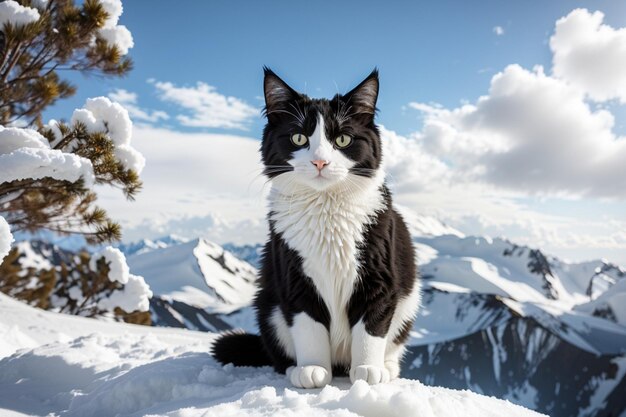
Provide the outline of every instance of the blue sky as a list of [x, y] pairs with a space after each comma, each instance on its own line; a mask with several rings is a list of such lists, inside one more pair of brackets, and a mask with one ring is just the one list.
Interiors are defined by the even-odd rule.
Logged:
[[[169, 81], [177, 85], [189, 85], [202, 81], [216, 87], [221, 94], [240, 98], [254, 106], [262, 107], [262, 66], [267, 64], [295, 88], [316, 97], [327, 97], [348, 90], [377, 66], [381, 71], [381, 85], [379, 122], [405, 135], [420, 127], [419, 112], [402, 109], [408, 103], [414, 101], [439, 103], [447, 107], [455, 106], [464, 100], [473, 100], [486, 93], [491, 76], [513, 62], [528, 68], [538, 64], [550, 67], [551, 56], [547, 42], [557, 19], [578, 6], [606, 12], [606, 23], [616, 27], [626, 26], [626, 1], [479, 1], [404, 1], [391, 5], [380, 2], [290, 1], [259, 2], [245, 1], [182, 1], [178, 2], [154, 1], [149, 4], [139, 1], [126, 1], [120, 22], [131, 30], [136, 45], [130, 52], [136, 68], [123, 80], [71, 77], [80, 87], [77, 95], [50, 110], [50, 117], [68, 114], [88, 97], [108, 94], [112, 89], [123, 88], [137, 93], [142, 106], [167, 110], [172, 108], [158, 100], [153, 87], [145, 80]], [[259, 136], [264, 121], [259, 116], [250, 126], [250, 135]], [[501, 26], [505, 33], [498, 37], [492, 29]]]
[[[540, 132], [564, 136], [545, 148], [549, 153], [581, 140], [580, 150], [593, 145], [593, 135], [607, 136], [591, 160], [616, 151], [610, 142], [626, 132], [626, 107], [620, 91], [608, 99], [598, 98], [598, 87], [577, 77], [595, 73], [594, 62], [570, 65], [558, 76], [552, 72], [556, 52], [549, 45], [557, 21], [577, 8], [590, 9], [581, 27], [590, 26], [592, 11], [602, 11], [616, 43], [626, 41], [617, 29], [626, 27], [626, 1], [464, 1], [374, 2], [286, 1], [264, 2], [222, 1], [217, 2], [181, 1], [175, 3], [162, 1], [144, 2], [126, 0], [120, 22], [131, 30], [135, 46], [129, 51], [136, 67], [125, 79], [114, 79], [69, 75], [79, 87], [78, 94], [47, 111], [48, 118], [66, 118], [89, 97], [112, 94], [121, 89], [133, 97], [129, 103], [149, 117], [136, 117], [138, 147], [144, 146], [147, 159], [144, 194], [130, 207], [105, 192], [102, 203], [125, 224], [128, 240], [181, 230], [205, 233], [218, 240], [235, 240], [224, 230], [240, 225], [239, 220], [262, 224], [262, 210], [232, 208], [258, 204], [248, 178], [246, 191], [236, 196], [223, 192], [211, 193], [218, 179], [233, 173], [214, 173], [207, 167], [181, 174], [181, 179], [205, 175], [208, 179], [197, 184], [208, 197], [202, 200], [191, 189], [187, 197], [176, 197], [177, 205], [162, 203], [157, 196], [171, 192], [151, 185], [163, 181], [153, 167], [186, 163], [190, 149], [174, 159], [172, 147], [190, 138], [208, 157], [229, 147], [220, 143], [229, 134], [258, 141], [264, 121], [254, 110], [262, 107], [262, 66], [267, 64], [295, 88], [317, 98], [349, 90], [376, 66], [381, 72], [378, 122], [398, 138], [394, 144], [403, 143], [399, 155], [412, 153], [413, 158], [400, 158], [395, 174], [398, 200], [415, 211], [436, 216], [467, 233], [501, 235], [522, 243], [544, 247], [552, 253], [578, 260], [603, 256], [626, 264], [626, 195], [619, 190], [621, 179], [605, 187], [611, 172], [591, 166], [593, 181], [575, 180], [577, 159], [555, 158], [554, 167], [533, 160], [544, 148], [530, 147], [534, 152], [519, 162], [520, 172], [497, 171], [498, 160], [482, 154], [478, 160], [471, 149], [447, 148], [424, 127], [444, 125], [467, 137], [472, 148], [487, 140], [514, 140], [517, 147], [525, 148], [525, 133], [513, 126], [471, 125], [471, 117], [489, 118], [489, 112], [474, 107], [466, 120], [456, 112], [465, 103], [476, 107], [480, 96], [489, 96], [497, 73], [503, 73], [506, 86], [547, 82], [546, 90], [566, 89], [570, 95], [583, 91], [571, 104], [586, 107], [561, 118], [519, 117], [547, 127]], [[208, 113], [196, 114], [189, 107], [199, 82], [210, 86], [213, 99], [232, 98], [244, 116], [232, 116], [235, 123], [203, 122]], [[614, 125], [571, 140], [557, 129], [582, 120], [580, 130], [600, 124], [608, 113], [615, 119]], [[526, 184], [525, 163], [529, 172], [552, 172], [543, 183]], [[596, 66], [622, 59], [619, 51], [607, 50]], [[538, 93], [521, 108], [530, 110], [552, 96], [540, 97]], [[195, 226], [191, 229], [169, 227], [175, 217], [178, 227], [182, 216]], [[493, 174], [478, 174], [470, 169], [472, 164], [482, 165]], [[199, 121], [200, 127], [181, 122], [180, 115]], [[247, 167], [236, 164], [237, 155], [225, 154], [241, 172]], [[571, 36], [565, 40], [581, 50], [580, 41]], [[261, 232], [242, 241], [262, 241]], [[159, 227], [142, 227], [159, 217]], [[460, 187], [457, 180], [476, 176]], [[591, 30], [590, 39], [597, 42], [601, 37]], [[576, 73], [576, 65], [587, 68], [587, 73]], [[545, 78], [533, 68], [541, 64]], [[622, 174], [619, 168], [612, 168], [616, 178]], [[146, 208], [164, 207], [154, 214]], [[517, 120], [506, 113], [501, 120]], [[491, 94], [494, 104], [503, 98]], [[223, 203], [231, 198], [233, 207]], [[509, 68], [518, 63], [519, 71]], [[222, 227], [221, 236], [214, 229]]]

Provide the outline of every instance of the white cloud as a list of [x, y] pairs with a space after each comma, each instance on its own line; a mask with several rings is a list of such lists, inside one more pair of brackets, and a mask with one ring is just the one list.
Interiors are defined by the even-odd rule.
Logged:
[[424, 149], [436, 157], [451, 164], [459, 181], [468, 180], [482, 181], [514, 190], [547, 195], [569, 195], [626, 198], [626, 140], [617, 137], [613, 132], [614, 118], [607, 110], [592, 110], [585, 101], [583, 92], [562, 80], [545, 75], [541, 66], [530, 72], [517, 65], [510, 65], [492, 78], [489, 94], [479, 98], [475, 104], [447, 110], [416, 103], [410, 105], [425, 112], [424, 129], [416, 135]]
[[390, 185], [398, 192], [412, 192], [426, 190], [439, 187], [448, 181], [450, 174], [448, 167], [440, 160], [424, 151], [421, 143], [413, 138], [407, 138], [380, 126], [381, 136], [383, 144], [384, 167], [386, 171]]
[[176, 118], [183, 125], [193, 127], [220, 128], [247, 130], [249, 122], [260, 115], [260, 110], [235, 97], [225, 96], [217, 92], [216, 88], [200, 81], [193, 87], [179, 87], [169, 82], [156, 82], [155, 86], [160, 93], [160, 98], [164, 101], [173, 103], [188, 111], [190, 115], [180, 114]]
[[564, 79], [585, 91], [592, 100], [603, 101], [615, 98], [626, 104], [626, 28], [615, 29], [603, 23], [604, 14], [598, 11], [591, 13], [585, 9], [576, 9], [556, 22], [555, 33], [550, 39], [550, 47], [553, 53], [553, 71], [555, 76]]
[[259, 140], [239, 136], [199, 133], [184, 133], [158, 128], [135, 126], [133, 130], [133, 144], [146, 158], [148, 162], [141, 176], [144, 186], [134, 202], [129, 202], [109, 187], [100, 187], [98, 204], [104, 207], [113, 218], [122, 222], [125, 240], [159, 237], [166, 234], [175, 233], [191, 238], [202, 236], [220, 242], [255, 243], [265, 240], [265, 198], [263, 192], [267, 190], [258, 152]]
[[505, 32], [503, 27], [499, 26], [496, 26], [492, 29], [494, 33], [495, 34], [498, 36], [500, 36], [504, 35]]
[[165, 111], [156, 110], [148, 111], [140, 108], [137, 103], [137, 94], [123, 89], [117, 89], [107, 95], [112, 100], [119, 103], [125, 107], [133, 120], [149, 122], [153, 123], [162, 120], [168, 120], [169, 116]]

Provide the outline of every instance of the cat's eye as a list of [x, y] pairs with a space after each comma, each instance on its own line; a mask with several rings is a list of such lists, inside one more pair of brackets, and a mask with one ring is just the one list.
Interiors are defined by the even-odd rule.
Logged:
[[349, 146], [353, 141], [352, 137], [346, 134], [342, 134], [335, 139], [336, 146], [339, 148], [345, 148]]
[[295, 145], [299, 147], [305, 146], [308, 142], [308, 138], [305, 135], [301, 134], [293, 134], [291, 137], [291, 142]]

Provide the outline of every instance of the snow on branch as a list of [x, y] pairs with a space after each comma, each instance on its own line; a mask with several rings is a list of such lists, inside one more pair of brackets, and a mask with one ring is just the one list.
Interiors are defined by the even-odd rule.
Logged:
[[81, 123], [85, 125], [89, 133], [97, 133], [101, 132], [106, 133], [115, 145], [115, 156], [126, 168], [131, 169], [140, 174], [145, 165], [145, 157], [130, 145], [132, 133], [132, 122], [126, 109], [118, 103], [112, 101], [105, 97], [88, 98], [83, 109], [76, 109], [71, 117], [72, 124]]
[[98, 36], [109, 44], [117, 46], [118, 49], [122, 55], [126, 55], [130, 48], [134, 47], [134, 43], [131, 32], [123, 25], [118, 25], [119, 18], [123, 11], [122, 3], [121, 0], [100, 0], [100, 3], [107, 13], [109, 17], [105, 22], [103, 27], [98, 31]]
[[149, 310], [149, 301], [153, 294], [149, 286], [145, 281], [143, 277], [130, 274], [127, 281], [122, 289], [114, 291], [108, 298], [102, 300], [98, 303], [98, 307], [104, 310], [114, 311], [117, 306], [127, 312], [139, 311], [144, 312]]
[[97, 263], [102, 257], [109, 266], [109, 272], [108, 277], [111, 282], [119, 282], [122, 284], [126, 284], [129, 279], [129, 269], [124, 254], [119, 249], [108, 246], [103, 249], [92, 256], [90, 262], [90, 268], [97, 273], [98, 269]]
[[95, 181], [92, 164], [89, 159], [73, 154], [50, 148], [45, 138], [35, 130], [11, 127], [7, 128], [0, 126], [0, 183], [29, 179], [41, 179], [46, 177], [73, 182], [77, 181], [82, 177], [86, 186], [91, 187]]
[[13, 237], [10, 230], [9, 226], [4, 217], [0, 216], [0, 264], [3, 259], [7, 256], [11, 248], [11, 244], [13, 240]]
[[118, 282], [124, 285], [122, 289], [118, 289], [111, 293], [108, 297], [97, 302], [100, 309], [111, 311], [118, 307], [127, 312], [140, 311], [148, 311], [149, 307], [149, 300], [152, 296], [152, 292], [143, 277], [130, 274], [129, 269], [124, 255], [119, 249], [108, 246], [92, 256], [90, 262], [90, 267], [94, 272], [98, 272], [98, 261], [103, 257], [109, 269], [108, 278], [111, 282]]
[[36, 22], [40, 17], [38, 10], [33, 8], [23, 6], [13, 0], [8, 0], [0, 3], [0, 28], [3, 28], [6, 24], [10, 24], [14, 26], [21, 26]]

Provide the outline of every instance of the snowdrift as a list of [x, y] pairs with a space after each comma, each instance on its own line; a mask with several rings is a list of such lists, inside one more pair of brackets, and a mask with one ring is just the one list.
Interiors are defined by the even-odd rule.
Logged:
[[0, 362], [0, 415], [46, 415], [72, 417], [107, 416], [244, 416], [361, 416], [500, 417], [528, 417], [541, 415], [508, 402], [468, 392], [427, 386], [417, 381], [400, 379], [388, 384], [369, 386], [362, 382], [350, 386], [348, 379], [337, 378], [332, 385], [320, 390], [301, 390], [292, 388], [283, 376], [275, 373], [269, 368], [237, 368], [219, 365], [206, 353], [214, 338], [213, 334], [166, 328], [153, 328], [101, 321], [37, 310], [0, 293], [0, 351], [5, 356]]

